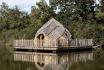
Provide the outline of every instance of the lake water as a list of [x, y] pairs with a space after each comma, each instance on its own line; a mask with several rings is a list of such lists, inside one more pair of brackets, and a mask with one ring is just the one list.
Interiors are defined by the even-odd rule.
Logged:
[[19, 61], [25, 61], [34, 62], [36, 66], [39, 70], [68, 70], [72, 63], [80, 61], [93, 60], [93, 53], [88, 51], [84, 51], [86, 52], [75, 52], [61, 53], [46, 53], [32, 52], [15, 52], [14, 55], [14, 60]]

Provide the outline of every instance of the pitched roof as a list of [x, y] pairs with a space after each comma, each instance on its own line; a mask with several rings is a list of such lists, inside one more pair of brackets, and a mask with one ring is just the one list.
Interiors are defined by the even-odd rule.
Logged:
[[43, 35], [47, 36], [51, 38], [55, 38], [56, 39], [63, 35], [65, 31], [69, 34], [72, 35], [70, 33], [63, 25], [53, 18], [51, 19], [46, 23], [37, 31], [36, 36], [36, 37], [40, 34], [45, 34]]

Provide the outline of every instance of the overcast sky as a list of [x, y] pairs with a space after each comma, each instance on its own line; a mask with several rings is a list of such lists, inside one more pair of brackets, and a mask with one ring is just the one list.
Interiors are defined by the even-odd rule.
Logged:
[[[31, 9], [31, 6], [33, 6], [37, 4], [35, 3], [41, 1], [39, 0], [0, 0], [0, 4], [1, 6], [2, 2], [6, 2], [9, 6], [9, 7], [12, 8], [16, 5], [21, 9], [19, 10], [25, 11], [30, 13]], [[49, 4], [49, 0], [45, 0], [48, 4]], [[98, 3], [99, 3], [98, 0], [95, 1]], [[99, 1], [100, 1], [101, 0], [99, 0]]]
[[[11, 8], [13, 8], [16, 4], [20, 9], [20, 10], [28, 12], [30, 12], [31, 8], [31, 6], [33, 6], [37, 4], [35, 3], [41, 1], [39, 0], [0, 0], [0, 4], [1, 6], [2, 2], [6, 2], [9, 6]], [[49, 0], [46, 0], [47, 3], [49, 3]]]

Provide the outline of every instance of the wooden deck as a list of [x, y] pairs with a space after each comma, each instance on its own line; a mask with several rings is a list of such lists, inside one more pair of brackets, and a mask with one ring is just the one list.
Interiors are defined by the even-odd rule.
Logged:
[[91, 51], [95, 48], [91, 48], [93, 47], [91, 46], [87, 47], [71, 47], [63, 48], [65, 47], [59, 48], [54, 47], [50, 48], [46, 47], [42, 48], [24, 48], [26, 49], [22, 48], [17, 48], [19, 47], [14, 48], [15, 51], [24, 52], [42, 52], [46, 53], [44, 52], [49, 53], [55, 53], [53, 52], [57, 53], [58, 51], [58, 53], [67, 52], [72, 52], [85, 51]]
[[[66, 51], [71, 50], [69, 51], [74, 50], [92, 50], [94, 48], [93, 45], [93, 40], [91, 39], [74, 39], [76, 40], [72, 40], [70, 44], [70, 45], [61, 46], [59, 45], [55, 45], [58, 43], [54, 43], [54, 46], [53, 44], [48, 47], [44, 46], [39, 46], [35, 44], [34, 45], [34, 40], [15, 40], [14, 43], [14, 49], [18, 51], [26, 51], [24, 50], [31, 51], [44, 51], [42, 50], [47, 51], [62, 51], [60, 50]], [[53, 41], [54, 41], [54, 40], [53, 39]], [[56, 41], [55, 40], [55, 42], [56, 42]], [[50, 41], [50, 43], [51, 43], [51, 42]]]

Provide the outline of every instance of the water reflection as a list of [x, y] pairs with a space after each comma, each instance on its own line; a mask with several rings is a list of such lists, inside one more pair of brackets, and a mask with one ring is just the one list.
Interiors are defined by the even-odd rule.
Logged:
[[75, 62], [81, 61], [92, 60], [93, 58], [93, 53], [91, 52], [77, 52], [63, 53], [43, 53], [29, 52], [15, 52], [14, 55], [14, 59], [17, 61], [24, 61], [35, 62], [36, 65], [39, 70], [67, 70], [72, 63]]

